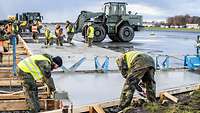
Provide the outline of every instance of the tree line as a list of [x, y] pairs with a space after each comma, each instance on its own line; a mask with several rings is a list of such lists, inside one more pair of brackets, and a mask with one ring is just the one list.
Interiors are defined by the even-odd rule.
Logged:
[[176, 16], [167, 18], [167, 24], [170, 25], [176, 25], [181, 26], [179, 25], [193, 24], [199, 24], [200, 26], [200, 17], [198, 16], [183, 15], [178, 15]]

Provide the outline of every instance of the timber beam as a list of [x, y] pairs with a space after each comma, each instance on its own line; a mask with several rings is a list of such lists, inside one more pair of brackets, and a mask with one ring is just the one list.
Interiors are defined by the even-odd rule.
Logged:
[[[26, 101], [24, 100], [0, 100], [0, 111], [20, 111], [29, 110], [29, 107]], [[40, 104], [41, 110], [51, 110], [60, 109], [60, 105], [63, 103], [61, 101], [53, 99], [40, 99]]]

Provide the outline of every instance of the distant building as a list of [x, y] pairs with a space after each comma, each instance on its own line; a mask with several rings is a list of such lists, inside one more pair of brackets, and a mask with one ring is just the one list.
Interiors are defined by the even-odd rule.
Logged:
[[155, 23], [151, 22], [145, 22], [144, 21], [143, 26], [148, 27], [155, 27]]
[[200, 27], [198, 24], [186, 24], [186, 28], [193, 29], [199, 29]]

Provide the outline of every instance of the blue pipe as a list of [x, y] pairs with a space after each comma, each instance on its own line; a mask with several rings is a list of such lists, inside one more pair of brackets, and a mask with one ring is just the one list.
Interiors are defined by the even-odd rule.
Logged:
[[15, 77], [16, 75], [16, 64], [17, 66], [16, 61], [16, 35], [13, 35], [12, 39], [13, 51], [13, 73]]

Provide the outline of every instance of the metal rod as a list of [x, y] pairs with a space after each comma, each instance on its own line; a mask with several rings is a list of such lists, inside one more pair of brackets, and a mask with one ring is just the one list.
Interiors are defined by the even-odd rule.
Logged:
[[12, 39], [13, 51], [13, 75], [16, 76], [16, 35], [13, 35]]

